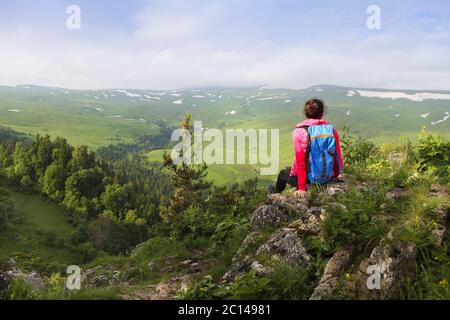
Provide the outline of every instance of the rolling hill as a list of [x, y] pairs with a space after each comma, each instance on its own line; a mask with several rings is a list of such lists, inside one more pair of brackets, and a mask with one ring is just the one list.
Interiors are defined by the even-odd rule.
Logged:
[[[127, 90], [123, 89], [93, 90], [72, 90], [61, 88], [22, 85], [14, 87], [0, 87], [0, 125], [31, 134], [46, 134], [66, 137], [72, 144], [85, 144], [95, 149], [109, 144], [132, 143], [136, 137], [144, 135], [156, 135], [162, 126], [177, 125], [186, 112], [193, 113], [193, 120], [202, 120], [204, 128], [280, 129], [280, 166], [289, 166], [293, 155], [290, 139], [292, 129], [302, 118], [301, 107], [306, 99], [319, 97], [325, 100], [328, 109], [326, 118], [339, 128], [348, 127], [351, 132], [378, 142], [390, 141], [395, 137], [404, 136], [415, 142], [421, 126], [427, 126], [429, 130], [449, 134], [450, 91], [430, 91], [365, 89], [324, 85], [320, 85], [300, 90], [260, 88], [204, 88], [173, 90]], [[245, 166], [241, 168], [224, 168], [212, 166], [210, 171], [215, 180], [232, 180], [252, 176], [257, 168]], [[156, 159], [154, 151], [151, 159]]]

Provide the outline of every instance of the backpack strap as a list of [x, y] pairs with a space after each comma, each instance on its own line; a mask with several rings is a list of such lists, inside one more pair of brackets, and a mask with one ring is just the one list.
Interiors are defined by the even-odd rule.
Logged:
[[304, 125], [296, 127], [297, 128], [302, 128], [306, 130], [307, 136], [307, 148], [305, 154], [305, 158], [306, 170], [307, 174], [310, 173], [310, 163], [309, 161], [311, 149], [311, 141], [310, 136], [308, 130], [310, 126]]

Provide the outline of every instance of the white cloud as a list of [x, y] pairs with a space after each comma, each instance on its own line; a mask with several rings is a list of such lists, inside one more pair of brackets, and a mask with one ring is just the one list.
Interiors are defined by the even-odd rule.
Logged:
[[322, 29], [319, 41], [286, 43], [274, 37], [269, 40], [261, 36], [257, 30], [246, 29], [246, 34], [240, 34], [234, 28], [232, 32], [225, 28], [233, 23], [233, 12], [215, 2], [206, 2], [201, 6], [191, 6], [189, 1], [178, 0], [174, 2], [158, 1], [137, 13], [134, 18], [135, 27], [126, 34], [109, 33], [105, 39], [89, 35], [89, 30], [82, 29], [79, 33], [72, 33], [62, 30], [34, 30], [26, 26], [15, 28], [4, 25], [0, 29], [2, 67], [0, 71], [0, 81], [4, 84], [21, 84], [25, 83], [60, 86], [71, 88], [109, 88], [164, 89], [205, 86], [253, 86], [265, 84], [271, 87], [292, 87], [297, 88], [326, 83], [349, 86], [406, 89], [450, 89], [450, 49], [448, 33], [424, 34], [414, 30], [406, 34], [383, 32], [361, 36], [351, 35], [341, 38], [327, 37]]

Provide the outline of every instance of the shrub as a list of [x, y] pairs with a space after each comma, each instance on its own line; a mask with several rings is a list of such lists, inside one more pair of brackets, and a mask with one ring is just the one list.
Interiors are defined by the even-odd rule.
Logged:
[[422, 171], [433, 169], [436, 175], [442, 178], [447, 184], [450, 176], [450, 140], [442, 135], [434, 135], [423, 128], [419, 136], [418, 155], [419, 170]]
[[146, 240], [148, 236], [148, 231], [146, 226], [132, 223], [117, 223], [105, 216], [100, 215], [94, 223], [89, 227], [89, 238], [97, 249], [112, 254], [116, 254], [125, 253], [138, 244]]
[[24, 279], [20, 277], [14, 277], [11, 281], [7, 289], [0, 293], [0, 300], [31, 300], [36, 298], [36, 294], [33, 290], [32, 286], [26, 283]]

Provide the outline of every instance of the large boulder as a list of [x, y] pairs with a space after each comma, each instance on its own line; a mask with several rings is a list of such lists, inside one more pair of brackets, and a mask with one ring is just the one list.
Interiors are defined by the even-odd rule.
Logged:
[[309, 265], [311, 258], [306, 249], [296, 230], [287, 228], [283, 228], [272, 236], [271, 238], [258, 249], [256, 253], [257, 255], [266, 254], [275, 257], [279, 260], [297, 267], [303, 268]]

